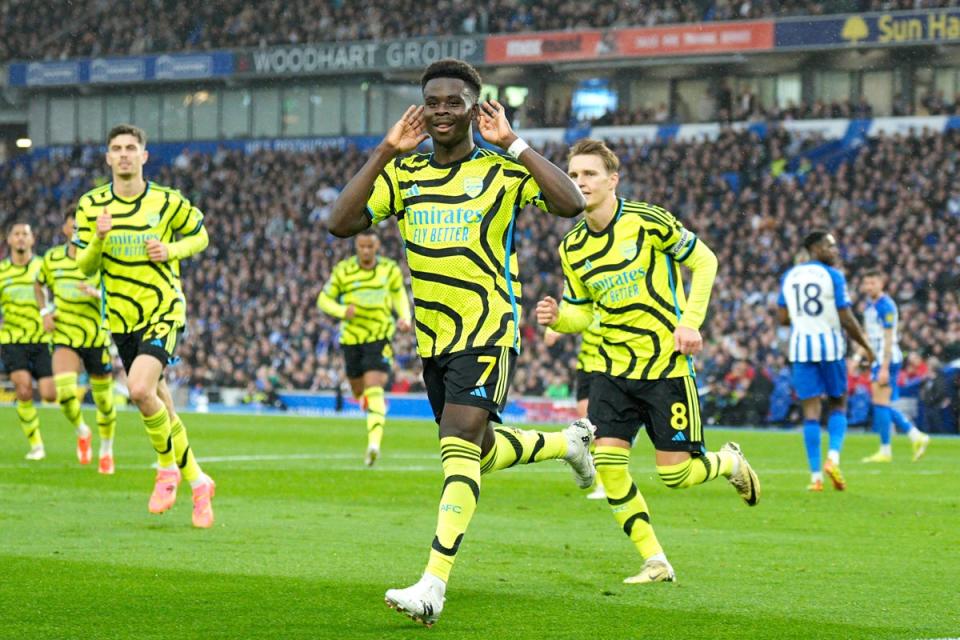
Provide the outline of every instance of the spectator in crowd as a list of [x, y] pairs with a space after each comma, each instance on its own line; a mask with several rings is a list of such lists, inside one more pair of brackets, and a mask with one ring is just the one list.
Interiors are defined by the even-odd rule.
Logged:
[[952, 375], [953, 385], [946, 376], [941, 374], [942, 367], [940, 361], [934, 358], [930, 360], [930, 376], [924, 380], [920, 392], [920, 399], [925, 409], [922, 418], [922, 427], [925, 433], [941, 433], [953, 430], [947, 427], [951, 421], [956, 426], [957, 414], [957, 409], [960, 403], [956, 381], [956, 373]]
[[[550, 0], [492, 0], [483, 3], [445, 2], [426, 17], [416, 0], [360, 0], [345, 2], [334, 0], [265, 0], [255, 3], [244, 0], [221, 0], [204, 4], [182, 0], [146, 0], [136, 3], [117, 3], [104, 0], [8, 0], [0, 4], [0, 64], [13, 60], [48, 60], [179, 51], [198, 51], [312, 43], [541, 31], [574, 30], [728, 20], [742, 20], [855, 11], [849, 0], [663, 0], [656, 2], [626, 2], [618, 0], [597, 0], [589, 4]], [[950, 7], [950, 0], [867, 0], [853, 3], [867, 10], [885, 10]], [[52, 32], [49, 25], [64, 25]]]
[[915, 352], [909, 354], [905, 360], [904, 365], [898, 377], [897, 383], [900, 387], [923, 382], [929, 375], [929, 366], [919, 354]]
[[[698, 121], [727, 123], [734, 122], [780, 121], [831, 118], [872, 118], [874, 114], [873, 106], [862, 96], [853, 104], [850, 100], [820, 101], [794, 103], [790, 102], [785, 106], [763, 104], [748, 85], [743, 85], [736, 100], [732, 102], [732, 96], [724, 81], [719, 92], [707, 92], [693, 108], [678, 93], [673, 103], [673, 118], [666, 103], [659, 103], [655, 108], [648, 104], [632, 109], [622, 106], [589, 121], [592, 126], [617, 126], [647, 124], [662, 124], [669, 121], [682, 122]], [[570, 108], [563, 106], [559, 99], [555, 99], [550, 110], [544, 112], [527, 108], [524, 127], [566, 127], [570, 125]], [[960, 109], [960, 94], [956, 103], [951, 109]]]

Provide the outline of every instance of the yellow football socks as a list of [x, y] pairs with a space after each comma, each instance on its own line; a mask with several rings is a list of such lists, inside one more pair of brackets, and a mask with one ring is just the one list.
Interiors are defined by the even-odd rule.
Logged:
[[480, 492], [480, 447], [468, 441], [455, 437], [445, 437], [440, 440], [441, 459], [444, 475], [444, 483], [439, 508], [436, 532], [433, 542], [426, 571], [446, 582], [454, 563], [457, 552], [470, 521], [475, 511]]
[[56, 374], [54, 377], [57, 399], [65, 416], [70, 423], [79, 433], [84, 422], [82, 417], [80, 401], [77, 397], [77, 382], [78, 376], [76, 372]]
[[176, 464], [176, 460], [171, 432], [171, 425], [166, 407], [162, 406], [159, 412], [151, 416], [141, 416], [152, 445], [158, 455], [158, 464], [160, 468], [173, 468]]
[[114, 382], [112, 377], [102, 378], [95, 378], [91, 377], [90, 381], [94, 402], [97, 408], [97, 421], [99, 434], [101, 441], [101, 453], [112, 451], [112, 442], [115, 436], [117, 415], [113, 400], [114, 388]]
[[376, 386], [374, 387], [367, 387], [362, 394], [366, 401], [367, 411], [367, 416], [368, 448], [380, 449], [385, 423], [386, 405], [384, 391], [382, 387]]
[[542, 432], [501, 426], [494, 429], [495, 435], [494, 447], [482, 458], [481, 471], [485, 474], [520, 464], [527, 464], [561, 458], [567, 453], [567, 439], [563, 432]]
[[648, 507], [642, 495], [638, 490], [629, 472], [630, 450], [618, 447], [600, 446], [595, 450], [594, 458], [596, 469], [606, 491], [607, 499], [615, 518], [644, 559], [663, 552], [651, 525]]
[[197, 462], [194, 454], [189, 443], [186, 429], [178, 415], [171, 425], [171, 436], [177, 464], [181, 471], [183, 479], [191, 483], [198, 479], [202, 472]]
[[21, 427], [31, 446], [35, 448], [44, 445], [40, 433], [40, 423], [38, 413], [35, 408], [32, 400], [22, 401], [18, 399], [17, 406], [17, 412]]
[[735, 456], [728, 452], [722, 451], [717, 453], [711, 452], [695, 457], [674, 465], [657, 466], [658, 474], [666, 486], [672, 488], [686, 488], [715, 479], [720, 476], [729, 476], [735, 463]]

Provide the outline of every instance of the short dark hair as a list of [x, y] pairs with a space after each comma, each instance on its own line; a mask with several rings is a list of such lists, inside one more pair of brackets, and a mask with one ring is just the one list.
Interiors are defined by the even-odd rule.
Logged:
[[802, 244], [804, 249], [808, 250], [808, 251], [825, 239], [830, 233], [827, 229], [816, 229], [808, 233], [804, 238]]
[[141, 145], [145, 147], [147, 142], [147, 137], [144, 130], [132, 124], [120, 124], [113, 127], [109, 132], [107, 138], [107, 146], [117, 136], [128, 134], [134, 136]]
[[375, 237], [379, 239], [378, 235], [374, 227], [372, 225], [360, 231], [356, 236], [371, 236]]
[[862, 277], [877, 277], [885, 280], [885, 275], [880, 269], [875, 267], [872, 267], [867, 269], [862, 273]]
[[474, 91], [475, 95], [479, 96], [482, 85], [482, 79], [478, 71], [471, 65], [463, 60], [452, 58], [444, 58], [434, 62], [426, 68], [421, 77], [421, 91], [425, 88], [427, 82], [435, 78], [453, 78], [461, 80]]
[[13, 230], [15, 226], [22, 225], [32, 228], [31, 223], [27, 219], [21, 218], [15, 218], [6, 226], [6, 234], [9, 235]]
[[63, 221], [65, 222], [73, 218], [74, 219], [76, 218], [76, 214], [74, 210], [69, 208], [67, 208], [64, 213]]

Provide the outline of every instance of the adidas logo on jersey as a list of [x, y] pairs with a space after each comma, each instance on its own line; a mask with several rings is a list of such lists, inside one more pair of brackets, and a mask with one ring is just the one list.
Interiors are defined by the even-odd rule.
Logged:
[[590, 270], [594, 269], [593, 268], [592, 262], [588, 259], [587, 259], [584, 265], [585, 269]]
[[415, 182], [411, 187], [404, 192], [404, 197], [413, 197], [420, 196], [421, 192], [418, 185]]
[[679, 432], [675, 434], [675, 435], [672, 439], [673, 441], [680, 442], [686, 441], [686, 438], [683, 432]]
[[488, 396], [484, 387], [476, 387], [470, 394], [470, 395], [484, 399], [487, 399]]

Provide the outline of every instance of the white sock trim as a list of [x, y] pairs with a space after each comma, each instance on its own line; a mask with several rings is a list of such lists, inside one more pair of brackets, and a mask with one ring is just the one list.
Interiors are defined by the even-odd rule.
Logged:
[[212, 482], [209, 476], [202, 472], [195, 480], [190, 482], [191, 489], [195, 489], [202, 485]]

